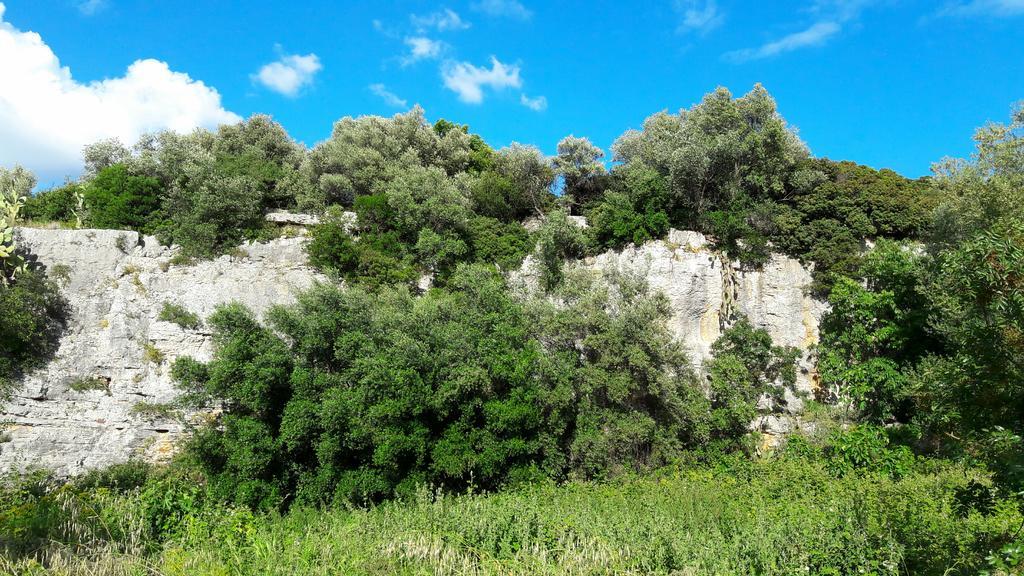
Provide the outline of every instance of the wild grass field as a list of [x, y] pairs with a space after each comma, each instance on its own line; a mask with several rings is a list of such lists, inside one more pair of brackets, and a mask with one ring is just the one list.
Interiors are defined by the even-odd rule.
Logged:
[[1021, 530], [1020, 500], [990, 490], [986, 477], [977, 470], [936, 462], [919, 462], [915, 471], [899, 479], [879, 473], [837, 475], [820, 462], [788, 458], [756, 463], [734, 461], [727, 466], [665, 469], [657, 474], [602, 483], [534, 484], [490, 494], [445, 495], [422, 488], [414, 497], [373, 507], [340, 509], [295, 508], [285, 513], [263, 513], [206, 502], [197, 486], [182, 477], [164, 476], [127, 489], [133, 481], [110, 474], [86, 487], [67, 485], [41, 496], [25, 485], [20, 496], [7, 492], [0, 521], [7, 549], [0, 570], [12, 574], [208, 575], [367, 574], [878, 574], [1000, 574], [1001, 553], [1014, 553], [1006, 544]]

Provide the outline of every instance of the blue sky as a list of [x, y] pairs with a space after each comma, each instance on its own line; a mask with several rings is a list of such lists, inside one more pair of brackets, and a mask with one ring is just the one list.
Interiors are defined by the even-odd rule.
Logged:
[[650, 113], [687, 107], [720, 84], [739, 96], [761, 81], [776, 98], [783, 117], [796, 127], [815, 155], [847, 159], [920, 177], [942, 156], [970, 154], [972, 130], [987, 121], [1006, 121], [1012, 103], [1024, 99], [1024, 0], [822, 0], [802, 3], [694, 0], [637, 2], [549, 2], [497, 0], [386, 2], [159, 2], [120, 0], [0, 0], [0, 165], [20, 163], [36, 170], [44, 181], [77, 174], [76, 152], [83, 142], [114, 135], [128, 141], [145, 129], [205, 127], [262, 111], [272, 115], [308, 146], [329, 136], [332, 123], [345, 115], [394, 114], [418, 102], [431, 120], [442, 117], [469, 125], [495, 147], [515, 141], [535, 144], [550, 155], [564, 135], [586, 136], [605, 149], [627, 128], [637, 128]]

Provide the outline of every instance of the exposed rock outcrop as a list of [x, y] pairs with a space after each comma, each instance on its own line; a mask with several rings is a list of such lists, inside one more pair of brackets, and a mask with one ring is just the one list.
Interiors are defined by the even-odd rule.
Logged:
[[[152, 409], [175, 399], [176, 391], [169, 374], [171, 361], [184, 354], [207, 360], [212, 352], [209, 334], [204, 330], [187, 330], [158, 318], [165, 302], [175, 303], [204, 318], [220, 304], [238, 300], [260, 315], [272, 305], [291, 302], [297, 292], [311, 286], [319, 276], [307, 267], [302, 238], [280, 239], [267, 243], [244, 245], [234, 255], [184, 266], [170, 264], [177, 250], [163, 247], [153, 238], [130, 232], [106, 230], [50, 230], [20, 229], [19, 244], [60, 283], [72, 309], [72, 319], [55, 358], [47, 367], [28, 376], [0, 418], [13, 424], [6, 431], [10, 441], [0, 444], [0, 471], [38, 466], [69, 474], [137, 457], [157, 459], [172, 452], [172, 440], [181, 432], [182, 424]], [[72, 390], [72, 383], [84, 380], [106, 382], [105, 389]]]
[[[761, 269], [747, 269], [711, 250], [704, 235], [696, 232], [671, 230], [666, 240], [648, 242], [640, 246], [629, 246], [620, 252], [612, 251], [585, 260], [582, 265], [594, 271], [616, 269], [645, 276], [650, 288], [664, 292], [669, 299], [673, 312], [669, 328], [683, 342], [695, 366], [699, 368], [710, 356], [711, 346], [726, 327], [742, 314], [755, 326], [767, 330], [777, 345], [796, 346], [802, 351], [797, 386], [799, 392], [810, 393], [815, 387], [814, 363], [808, 351], [818, 340], [818, 324], [828, 305], [810, 295], [811, 274], [799, 261], [776, 254]], [[802, 409], [801, 399], [787, 393], [787, 411], [793, 412]], [[531, 262], [526, 262], [523, 273], [530, 276]]]
[[[30, 252], [32, 260], [60, 283], [72, 307], [72, 319], [55, 358], [46, 368], [28, 376], [0, 419], [13, 423], [6, 431], [10, 441], [0, 444], [0, 471], [41, 467], [72, 474], [136, 457], [158, 460], [171, 454], [184, 428], [176, 419], [151, 409], [173, 400], [178, 395], [169, 374], [171, 361], [185, 354], [205, 361], [212, 353], [210, 335], [205, 329], [188, 330], [158, 318], [165, 303], [177, 304], [205, 319], [220, 304], [238, 300], [260, 315], [274, 304], [286, 304], [323, 277], [307, 266], [303, 236], [244, 246], [233, 255], [189, 265], [172, 265], [176, 249], [160, 246], [154, 238], [123, 231], [21, 229], [19, 243]], [[666, 292], [673, 310], [670, 327], [681, 339], [698, 367], [709, 358], [711, 345], [737, 313], [746, 315], [757, 326], [765, 328], [777, 343], [806, 349], [818, 340], [818, 323], [825, 305], [806, 294], [811, 281], [809, 272], [794, 260], [777, 255], [761, 270], [745, 270], [709, 249], [703, 234], [671, 231], [667, 239], [587, 259], [582, 265], [595, 271], [613, 268], [645, 275], [651, 287]], [[791, 428], [793, 420], [775, 413], [758, 425], [768, 433]], [[808, 392], [813, 386], [812, 360], [804, 353], [798, 388]], [[103, 386], [72, 386], [85, 379]], [[799, 409], [799, 399], [792, 397], [787, 409]]]

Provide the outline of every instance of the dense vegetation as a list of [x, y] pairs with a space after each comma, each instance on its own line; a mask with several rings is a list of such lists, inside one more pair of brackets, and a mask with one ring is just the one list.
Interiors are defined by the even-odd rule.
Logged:
[[757, 463], [735, 460], [711, 467], [692, 467], [599, 483], [529, 484], [492, 494], [449, 495], [422, 488], [402, 500], [371, 508], [295, 508], [287, 514], [261, 513], [212, 501], [192, 477], [165, 473], [147, 478], [144, 468], [133, 466], [92, 474], [60, 488], [37, 477], [4, 492], [0, 526], [15, 544], [0, 561], [0, 571], [21, 575], [40, 574], [40, 565], [27, 554], [43, 544], [51, 547], [46, 562], [54, 574], [278, 575], [293, 574], [795, 574], [1003, 574], [1021, 558], [1009, 548], [997, 554], [1024, 519], [1015, 500], [989, 498], [984, 473], [947, 464], [925, 463], [901, 478], [868, 470], [838, 475], [831, 463], [842, 459], [804, 452]]
[[[128, 227], [180, 245], [186, 256], [208, 257], [274, 232], [262, 217], [268, 210], [293, 209], [320, 214], [307, 245], [310, 262], [332, 278], [262, 318], [231, 304], [203, 320], [168, 302], [160, 317], [186, 327], [209, 326], [215, 354], [208, 363], [179, 357], [171, 370], [183, 390], [182, 407], [212, 409], [171, 468], [119, 467], [61, 485], [39, 477], [12, 482], [0, 493], [0, 523], [13, 570], [30, 573], [36, 560], [71, 573], [136, 571], [144, 564], [164, 573], [283, 572], [282, 557], [310, 572], [397, 573], [634, 572], [638, 573], [1007, 574], [1024, 566], [1021, 503], [1024, 469], [1024, 109], [1015, 110], [1011, 123], [981, 128], [974, 158], [939, 162], [931, 178], [908, 180], [891, 171], [812, 157], [760, 86], [739, 99], [720, 88], [680, 114], [657, 113], [615, 142], [610, 170], [602, 151], [583, 138], [565, 137], [553, 159], [519, 143], [496, 151], [466, 127], [442, 120], [430, 125], [419, 108], [392, 118], [344, 118], [326, 141], [307, 151], [264, 115], [211, 132], [153, 134], [130, 149], [111, 141], [85, 148], [86, 176], [28, 199], [23, 217], [75, 226]], [[805, 398], [810, 433], [791, 435], [775, 454], [765, 454], [750, 426], [758, 415], [783, 410], [796, 378], [796, 350], [781, 347], [741, 316], [713, 344], [714, 359], [696, 372], [668, 327], [668, 302], [637, 277], [587, 274], [573, 260], [607, 249], [663, 237], [671, 227], [704, 231], [717, 249], [754, 268], [780, 250], [813, 265], [817, 292], [830, 301], [817, 350], [821, 384], [817, 398]], [[48, 280], [27, 271], [7, 275], [0, 301], [19, 322], [3, 324], [3, 350], [42, 350], [34, 341], [17, 340], [55, 327]], [[27, 355], [14, 370], [28, 369], [37, 356]]]
[[0, 320], [0, 403], [11, 393], [16, 378], [28, 371], [38, 367], [56, 351], [57, 340], [66, 320], [67, 306], [56, 285], [37, 270], [30, 270], [14, 236], [14, 226], [27, 195], [35, 183], [33, 177], [19, 168], [12, 171], [0, 168]]
[[622, 279], [609, 288], [591, 286], [582, 279], [567, 280], [559, 291], [563, 305], [515, 299], [493, 267], [463, 266], [452, 276], [449, 290], [434, 290], [415, 298], [406, 288], [369, 292], [322, 286], [301, 297], [296, 305], [271, 311], [272, 330], [264, 327], [240, 306], [224, 307], [210, 318], [219, 354], [208, 366], [183, 357], [173, 371], [191, 392], [190, 399], [222, 407], [221, 425], [200, 431], [189, 446], [219, 497], [257, 507], [277, 506], [284, 498], [307, 504], [357, 502], [413, 492], [423, 483], [454, 490], [474, 485], [489, 489], [539, 478], [590, 478], [665, 465], [680, 458], [684, 451], [715, 445], [725, 449], [736, 447], [756, 413], [756, 402], [775, 380], [775, 372], [786, 372], [792, 385], [794, 354], [773, 347], [766, 333], [741, 322], [721, 339], [708, 395], [689, 369], [683, 349], [667, 332], [668, 304], [662, 295], [649, 295], [638, 280]]

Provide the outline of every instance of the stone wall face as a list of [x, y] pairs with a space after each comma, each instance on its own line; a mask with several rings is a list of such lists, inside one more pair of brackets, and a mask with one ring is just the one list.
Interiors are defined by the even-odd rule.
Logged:
[[[313, 285], [320, 275], [307, 267], [301, 237], [243, 246], [238, 254], [185, 266], [169, 264], [177, 250], [160, 246], [156, 239], [131, 232], [104, 230], [55, 230], [19, 229], [19, 244], [60, 284], [73, 312], [55, 359], [44, 368], [26, 377], [0, 419], [12, 423], [7, 429], [8, 442], [0, 444], [0, 471], [40, 467], [68, 475], [137, 457], [156, 461], [169, 455], [184, 426], [174, 419], [139, 412], [138, 403], [164, 404], [178, 395], [169, 373], [172, 361], [182, 355], [208, 360], [212, 352], [210, 335], [205, 329], [187, 330], [158, 318], [165, 302], [177, 304], [205, 319], [220, 304], [237, 301], [261, 315], [273, 305], [293, 302], [296, 293]], [[74, 391], [70, 384], [83, 378], [108, 380], [107, 390]]]
[[[185, 266], [169, 264], [176, 251], [138, 233], [106, 230], [52, 230], [20, 229], [20, 242], [59, 284], [72, 307], [72, 317], [55, 359], [45, 368], [26, 377], [0, 419], [11, 423], [8, 442], [0, 443], [0, 472], [41, 466], [67, 475], [135, 458], [159, 461], [169, 456], [185, 428], [175, 419], [139, 412], [138, 403], [164, 404], [178, 396], [169, 374], [171, 362], [181, 355], [208, 361], [212, 353], [210, 333], [205, 329], [189, 330], [157, 319], [165, 302], [177, 304], [205, 319], [220, 304], [238, 301], [262, 316], [272, 305], [292, 303], [297, 293], [325, 279], [307, 266], [302, 237], [243, 246], [238, 254]], [[809, 392], [814, 386], [813, 360], [806, 351], [818, 340], [818, 324], [826, 305], [808, 296], [810, 273], [795, 260], [776, 255], [762, 270], [745, 270], [710, 250], [702, 234], [672, 230], [668, 238], [587, 259], [582, 265], [597, 272], [612, 268], [644, 275], [652, 288], [666, 293], [673, 311], [669, 328], [680, 338], [698, 369], [710, 356], [710, 349], [729, 317], [741, 312], [770, 333], [777, 344], [797, 346], [803, 350], [798, 389]], [[73, 391], [71, 383], [82, 378], [99, 378], [110, 383], [105, 390]], [[791, 425], [792, 419], [773, 416], [756, 426], [773, 433]], [[786, 410], [799, 411], [801, 401], [793, 397]], [[153, 349], [163, 358], [154, 362]], [[522, 275], [529, 277], [527, 262]]]
[[[630, 246], [620, 252], [608, 252], [585, 261], [584, 266], [596, 271], [611, 268], [644, 276], [652, 289], [664, 292], [669, 299], [673, 312], [669, 328], [684, 344], [695, 366], [699, 368], [710, 356], [711, 347], [731, 320], [740, 314], [745, 315], [755, 327], [764, 328], [778, 345], [794, 346], [802, 350], [797, 389], [808, 394], [815, 388], [814, 362], [808, 351], [818, 342], [818, 324], [828, 305], [810, 295], [811, 274], [799, 261], [777, 254], [761, 269], [746, 269], [710, 250], [706, 238], [700, 233], [671, 230], [666, 240], [649, 242], [639, 247]], [[791, 408], [800, 409], [802, 403], [792, 398]]]

